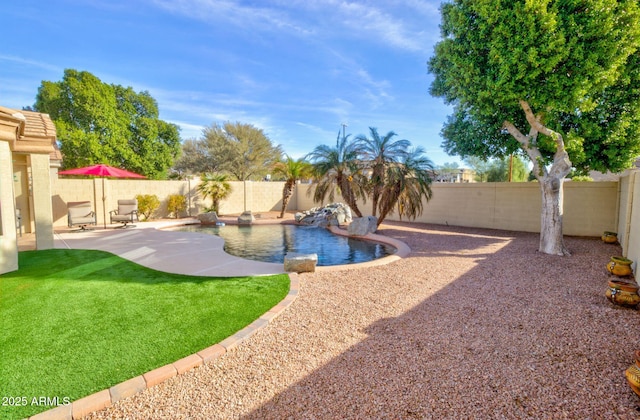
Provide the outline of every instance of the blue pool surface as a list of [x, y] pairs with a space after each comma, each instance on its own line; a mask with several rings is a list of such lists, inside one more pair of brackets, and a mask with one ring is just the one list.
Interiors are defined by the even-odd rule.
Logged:
[[220, 226], [198, 225], [187, 225], [174, 230], [212, 234], [222, 237], [225, 241], [224, 250], [231, 255], [247, 259], [265, 262], [283, 263], [285, 254], [291, 252], [308, 254], [315, 253], [319, 256], [317, 266], [328, 266], [367, 262], [386, 256], [394, 254], [397, 250], [392, 246], [365, 240], [345, 237], [333, 234], [328, 229], [317, 227], [290, 225], [260, 225], [244, 226], [232, 225]]

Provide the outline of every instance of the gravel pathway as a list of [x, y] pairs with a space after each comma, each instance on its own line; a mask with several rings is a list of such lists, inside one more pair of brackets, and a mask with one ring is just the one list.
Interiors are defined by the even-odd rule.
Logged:
[[242, 345], [218, 359], [90, 416], [94, 418], [284, 419], [389, 418], [514, 418], [640, 419], [640, 400], [627, 384], [623, 371], [633, 363], [634, 350], [640, 349], [640, 317], [637, 311], [612, 305], [604, 296], [609, 276], [604, 267], [611, 255], [621, 254], [620, 246], [604, 244], [598, 239], [565, 238], [573, 256], [566, 258], [537, 253], [538, 235], [534, 234], [416, 224], [388, 223], [379, 232], [404, 241], [413, 249], [409, 258], [371, 269], [301, 275], [301, 291], [297, 300], [284, 313]]

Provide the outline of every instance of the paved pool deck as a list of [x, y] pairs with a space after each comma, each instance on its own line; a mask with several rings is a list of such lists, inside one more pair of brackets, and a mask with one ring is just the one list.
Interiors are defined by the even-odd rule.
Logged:
[[165, 272], [190, 275], [228, 277], [251, 275], [264, 275], [284, 273], [283, 264], [268, 263], [248, 260], [230, 255], [223, 251], [224, 241], [219, 237], [214, 235], [175, 231], [166, 229], [190, 223], [198, 223], [198, 219], [181, 219], [175, 222], [167, 221], [135, 223], [137, 227], [97, 229], [90, 231], [71, 231], [55, 233], [54, 248], [87, 249], [106, 251], [144, 266]]
[[[101, 226], [89, 231], [56, 230], [54, 241], [54, 248], [81, 249], [89, 249], [107, 251], [147, 267], [166, 272], [191, 275], [225, 277], [267, 275], [284, 273], [284, 263], [270, 263], [248, 260], [227, 254], [223, 249], [224, 243], [223, 239], [215, 235], [176, 231], [170, 228], [182, 225], [200, 223], [196, 218], [182, 218], [184, 219], [140, 222], [131, 227], [124, 229], [108, 225], [106, 229]], [[316, 271], [336, 271], [348, 269], [359, 269], [388, 263], [408, 255], [410, 250], [406, 244], [380, 235], [370, 234], [364, 238], [390, 244], [398, 249], [396, 254], [366, 263], [362, 263], [327, 267], [316, 267]], [[289, 223], [293, 220], [270, 218], [256, 219], [256, 224]], [[330, 230], [337, 234], [346, 236], [346, 230], [335, 227]], [[236, 223], [233, 218], [227, 218], [225, 223], [230, 224]]]

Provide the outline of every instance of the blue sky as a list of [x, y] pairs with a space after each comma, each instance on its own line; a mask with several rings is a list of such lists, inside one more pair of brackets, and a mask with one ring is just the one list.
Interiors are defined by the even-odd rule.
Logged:
[[43, 80], [60, 81], [66, 68], [89, 71], [104, 82], [129, 86], [138, 91], [146, 90], [158, 101], [161, 119], [179, 125], [182, 139], [199, 138], [203, 127], [226, 121], [238, 121], [259, 127], [288, 154], [295, 157], [303, 156], [319, 144], [333, 144], [343, 122], [349, 135], [368, 134], [368, 127], [373, 126], [382, 134], [392, 130], [415, 145], [421, 145], [436, 165], [460, 161], [442, 151], [439, 132], [451, 109], [428, 93], [431, 80], [426, 64], [440, 35], [439, 1], [397, 0], [258, 0], [250, 1], [228, 0], [43, 0], [3, 1], [0, 7], [3, 19], [0, 34], [5, 41], [0, 52], [0, 105], [18, 109], [34, 103], [38, 88]]

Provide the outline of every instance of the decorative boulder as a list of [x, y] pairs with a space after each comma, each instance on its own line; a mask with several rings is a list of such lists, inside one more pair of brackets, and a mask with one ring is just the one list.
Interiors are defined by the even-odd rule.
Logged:
[[302, 224], [321, 227], [334, 226], [350, 223], [352, 219], [350, 207], [342, 203], [333, 203], [324, 207], [318, 208], [313, 208], [307, 211], [296, 213], [295, 218], [296, 221]]
[[201, 224], [215, 224], [219, 222], [216, 212], [209, 212], [207, 213], [202, 213], [197, 215], [197, 218], [200, 220]]
[[351, 222], [347, 228], [347, 230], [350, 236], [364, 236], [377, 230], [377, 218], [373, 216], [368, 216], [366, 217], [356, 218]]
[[288, 252], [290, 253], [285, 254], [284, 261], [284, 268], [285, 272], [294, 272], [298, 273], [307, 272], [314, 272], [318, 259], [317, 254], [306, 254], [294, 253]]
[[251, 211], [245, 211], [239, 216], [237, 220], [239, 225], [250, 225], [255, 221], [255, 217], [253, 216]]

